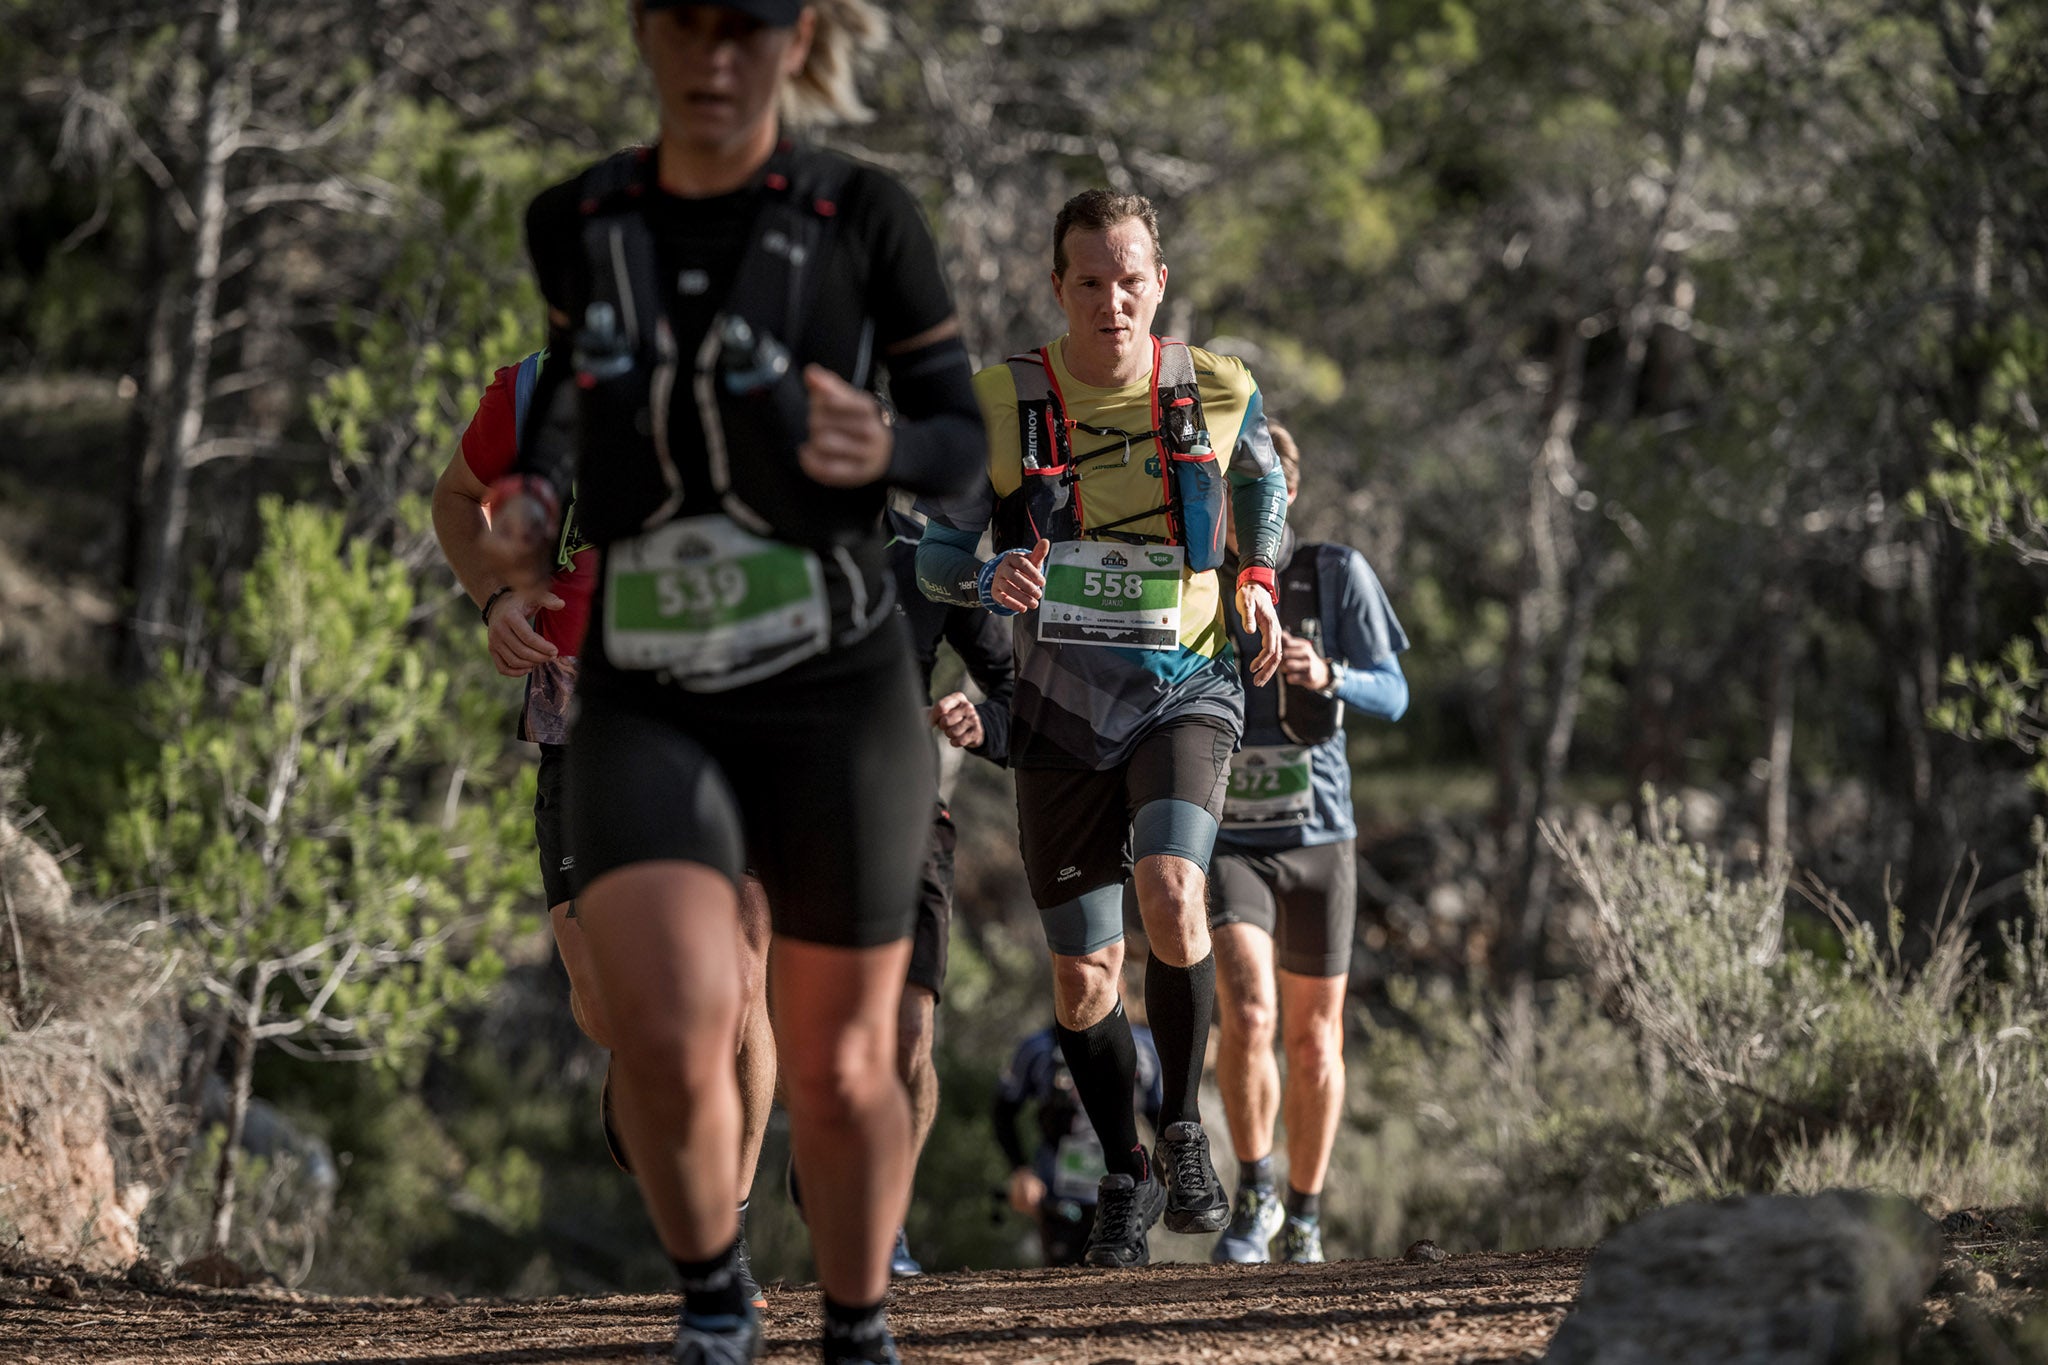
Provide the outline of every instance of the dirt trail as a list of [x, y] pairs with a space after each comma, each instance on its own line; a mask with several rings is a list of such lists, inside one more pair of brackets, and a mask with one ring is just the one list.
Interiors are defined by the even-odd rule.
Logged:
[[[1468, 1254], [1432, 1264], [1364, 1260], [1302, 1267], [1166, 1265], [1128, 1272], [1028, 1271], [928, 1276], [896, 1286], [891, 1315], [907, 1365], [1157, 1365], [1204, 1362], [1268, 1365], [1386, 1360], [1451, 1365], [1535, 1361], [1575, 1297], [1586, 1252], [1548, 1251], [1515, 1255]], [[74, 1275], [54, 1280], [49, 1266], [0, 1273], [0, 1360], [13, 1365], [224, 1365], [228, 1362], [503, 1365], [519, 1362], [623, 1362], [665, 1358], [675, 1302], [668, 1296], [520, 1301], [335, 1299], [275, 1290], [143, 1289], [119, 1279]], [[809, 1288], [773, 1288], [769, 1294], [766, 1361], [815, 1362], [815, 1295]]]

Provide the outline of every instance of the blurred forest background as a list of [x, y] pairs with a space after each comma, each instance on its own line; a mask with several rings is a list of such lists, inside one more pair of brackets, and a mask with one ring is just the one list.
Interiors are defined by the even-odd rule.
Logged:
[[[1588, 1241], [1647, 1205], [1697, 1192], [1880, 1183], [1941, 1205], [2039, 1201], [2048, 1160], [2048, 978], [2039, 838], [2048, 511], [2048, 9], [2007, 0], [905, 0], [864, 84], [877, 116], [825, 140], [895, 170], [929, 210], [978, 362], [1054, 335], [1048, 227], [1060, 201], [1090, 183], [1141, 190], [1159, 203], [1171, 276], [1163, 329], [1245, 357], [1307, 453], [1298, 529], [1366, 551], [1412, 635], [1413, 708], [1399, 726], [1353, 723], [1365, 895], [1353, 996], [1353, 1098], [1326, 1206], [1332, 1254]], [[519, 217], [534, 191], [655, 127], [622, 2], [514, 4], [499, 0], [0, 0], [0, 701], [8, 825], [62, 859], [84, 906], [0, 938], [0, 1087], [17, 1091], [81, 1048], [113, 1079], [121, 1176], [151, 1191], [140, 1234], [160, 1258], [210, 1247], [313, 1288], [528, 1293], [669, 1282], [633, 1193], [596, 1138], [597, 1055], [573, 1030], [544, 928], [530, 832], [531, 756], [509, 739], [516, 697], [431, 541], [425, 499], [491, 372], [540, 344], [542, 311], [523, 258]], [[974, 762], [962, 773], [960, 906], [939, 1050], [945, 1106], [920, 1175], [910, 1240], [932, 1268], [1018, 1264], [1027, 1230], [985, 1197], [1004, 1173], [985, 1118], [996, 1073], [1018, 1036], [1050, 1018], [1041, 935], [1021, 881], [1005, 777]], [[800, 1229], [783, 1206], [778, 1125], [751, 1225], [765, 1275], [808, 1273]]]

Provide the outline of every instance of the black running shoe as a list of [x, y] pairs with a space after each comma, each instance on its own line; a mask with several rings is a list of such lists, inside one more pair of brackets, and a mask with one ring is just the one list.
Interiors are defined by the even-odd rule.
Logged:
[[878, 1316], [870, 1329], [856, 1334], [827, 1331], [821, 1341], [823, 1365], [903, 1365], [885, 1319]]
[[621, 1171], [631, 1174], [632, 1168], [620, 1136], [615, 1127], [611, 1085], [611, 1067], [608, 1061], [600, 1093], [600, 1120], [603, 1136], [610, 1156]]
[[679, 1325], [672, 1359], [682, 1365], [750, 1365], [759, 1355], [761, 1344], [760, 1321], [750, 1307], [743, 1315], [701, 1316], [684, 1312]]
[[1103, 1176], [1099, 1183], [1095, 1220], [1083, 1252], [1083, 1263], [1097, 1268], [1126, 1268], [1149, 1264], [1148, 1232], [1166, 1206], [1167, 1192], [1153, 1171], [1141, 1183], [1120, 1172]]
[[1168, 1230], [1178, 1233], [1207, 1233], [1223, 1229], [1230, 1213], [1219, 1179], [1212, 1163], [1207, 1136], [1199, 1122], [1184, 1121], [1166, 1125], [1153, 1160], [1167, 1190], [1165, 1223]]

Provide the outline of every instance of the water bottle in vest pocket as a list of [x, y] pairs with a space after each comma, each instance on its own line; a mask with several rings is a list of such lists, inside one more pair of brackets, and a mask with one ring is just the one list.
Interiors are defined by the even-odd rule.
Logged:
[[848, 491], [822, 487], [802, 472], [797, 453], [808, 433], [809, 398], [800, 366], [783, 341], [734, 314], [724, 314], [713, 322], [716, 352], [710, 373], [697, 381], [716, 392], [699, 391], [699, 413], [703, 416], [714, 488], [729, 502], [734, 501], [781, 537], [801, 544], [827, 540], [833, 528], [845, 524], [839, 504]]
[[1082, 531], [1068, 447], [1056, 404], [1041, 402], [1019, 402], [1023, 433], [1020, 487], [998, 501], [993, 522], [994, 539], [997, 550], [1032, 548], [1040, 538], [1056, 543], [1078, 538]]
[[1225, 478], [1206, 431], [1197, 431], [1187, 452], [1169, 452], [1174, 510], [1187, 554], [1187, 568], [1196, 571], [1214, 570], [1225, 560], [1227, 516]]
[[[651, 390], [663, 363], [659, 345], [666, 333], [646, 339], [648, 344], [641, 347], [624, 329], [617, 307], [606, 301], [592, 301], [575, 336], [571, 359], [576, 381], [556, 388], [550, 411], [537, 415], [542, 423], [531, 439], [536, 446], [560, 440], [564, 403], [575, 402], [575, 444], [582, 452], [649, 449], [650, 443], [644, 419]], [[666, 465], [658, 459], [635, 463], [618, 481], [624, 493], [609, 507], [584, 509], [583, 526], [606, 539], [635, 532], [656, 508], [664, 506], [675, 490]]]

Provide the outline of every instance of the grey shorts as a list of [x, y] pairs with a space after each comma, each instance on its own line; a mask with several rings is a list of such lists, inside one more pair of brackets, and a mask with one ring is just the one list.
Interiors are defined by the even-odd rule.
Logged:
[[1276, 851], [1252, 851], [1220, 845], [1210, 864], [1210, 929], [1234, 923], [1253, 925], [1274, 938], [1277, 967], [1301, 976], [1322, 977], [1349, 975], [1357, 905], [1355, 840], [1347, 840]]

